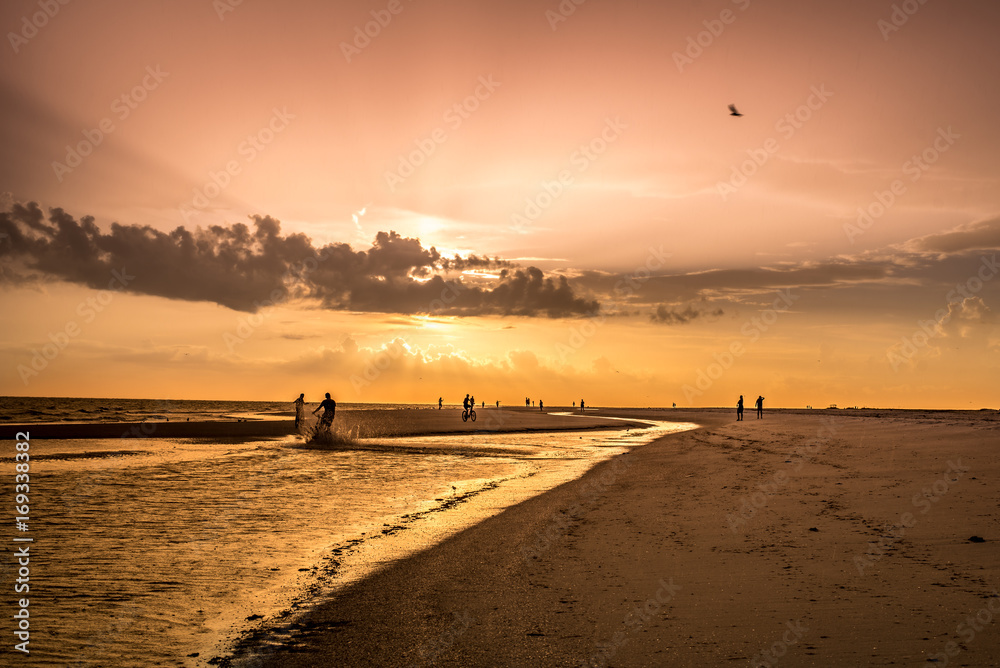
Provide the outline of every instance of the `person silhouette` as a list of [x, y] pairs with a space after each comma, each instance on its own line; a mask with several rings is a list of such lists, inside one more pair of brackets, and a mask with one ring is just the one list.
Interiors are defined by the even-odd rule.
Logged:
[[740, 421], [743, 419], [744, 401], [743, 395], [740, 395], [737, 405], [737, 420]]
[[304, 393], [301, 393], [298, 398], [294, 401], [295, 411], [295, 422], [294, 426], [297, 431], [305, 417], [305, 410]]
[[540, 410], [543, 410], [543, 404], [542, 400], [539, 400], [539, 406]]
[[762, 418], [763, 400], [764, 400], [763, 396], [759, 396], [756, 402], [757, 418], [760, 419]]
[[325, 398], [313, 412], [314, 416], [321, 408], [325, 411], [321, 417], [318, 429], [321, 431], [329, 431], [335, 416], [336, 406], [336, 402], [331, 397], [330, 393], [326, 392]]
[[584, 400], [581, 400], [580, 403], [581, 412], [582, 412], [586, 409], [585, 408]]
[[469, 395], [467, 392], [466, 396], [463, 401], [463, 407], [465, 411], [468, 411], [469, 407], [470, 399]]
[[530, 405], [530, 398], [528, 397], [526, 397], [526, 404], [525, 402], [526, 407], [529, 407]]
[[439, 411], [442, 407], [443, 403], [443, 397], [439, 397], [438, 406], [439, 404]]

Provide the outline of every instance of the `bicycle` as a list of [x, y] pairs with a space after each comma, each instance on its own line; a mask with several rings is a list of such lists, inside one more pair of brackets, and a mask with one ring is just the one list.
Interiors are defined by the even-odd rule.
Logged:
[[472, 421], [475, 422], [477, 417], [476, 413], [474, 409], [464, 409], [462, 415], [463, 422], [467, 422], [471, 418]]

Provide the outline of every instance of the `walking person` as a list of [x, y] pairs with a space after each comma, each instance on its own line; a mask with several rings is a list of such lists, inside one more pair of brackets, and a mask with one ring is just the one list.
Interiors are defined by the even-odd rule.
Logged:
[[760, 395], [756, 401], [757, 419], [762, 419], [763, 402], [764, 398]]
[[743, 418], [744, 404], [744, 400], [743, 395], [740, 395], [737, 405], [737, 420], [742, 422]]
[[294, 425], [296, 432], [300, 427], [305, 418], [305, 410], [304, 393], [301, 393], [298, 398], [294, 401], [295, 411], [295, 423]]

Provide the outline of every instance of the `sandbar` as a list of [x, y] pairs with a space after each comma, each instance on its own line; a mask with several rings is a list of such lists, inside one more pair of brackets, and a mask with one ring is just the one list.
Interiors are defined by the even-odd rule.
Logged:
[[231, 665], [298, 666], [703, 666], [994, 665], [1000, 653], [1000, 534], [998, 530], [1000, 421], [995, 412], [873, 411], [773, 411], [738, 422], [730, 410], [621, 410], [606, 415], [697, 422], [701, 429], [670, 435], [596, 465], [582, 477], [509, 508], [423, 552], [397, 562], [331, 596], [320, 598], [297, 621], [293, 638], [254, 640], [224, 662]]

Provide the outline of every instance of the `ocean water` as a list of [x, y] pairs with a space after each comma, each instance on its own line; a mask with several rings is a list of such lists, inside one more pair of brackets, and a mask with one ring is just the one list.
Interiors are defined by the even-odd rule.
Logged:
[[[536, 433], [475, 434], [358, 440], [338, 448], [309, 446], [298, 436], [260, 440], [156, 439], [34, 440], [31, 446], [30, 530], [31, 552], [31, 666], [207, 666], [230, 651], [241, 636], [261, 627], [290, 630], [295, 617], [318, 599], [392, 561], [427, 547], [517, 502], [581, 475], [597, 462], [689, 425], [652, 422], [647, 429]], [[259, 402], [175, 402], [168, 415], [265, 415], [289, 410], [290, 405]], [[60, 399], [59, 410], [81, 414], [164, 415], [166, 408], [150, 403]], [[0, 566], [0, 586], [11, 592], [16, 573], [9, 555]]]
[[[150, 420], [218, 420], [247, 418], [258, 419], [286, 419], [294, 416], [293, 396], [286, 402], [256, 401], [214, 401], [158, 399], [49, 398], [0, 396], [0, 423], [45, 422], [116, 422]], [[390, 409], [407, 408], [413, 409], [430, 408], [431, 404], [337, 404], [342, 409]], [[322, 400], [318, 395], [307, 405], [310, 410]]]

